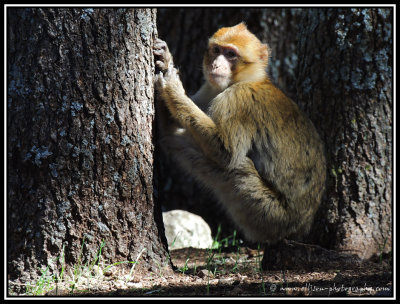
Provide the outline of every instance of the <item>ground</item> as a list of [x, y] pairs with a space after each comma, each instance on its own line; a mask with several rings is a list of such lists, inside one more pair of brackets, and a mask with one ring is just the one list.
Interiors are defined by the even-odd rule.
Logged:
[[[90, 297], [94, 296], [115, 297], [291, 297], [298, 296], [339, 297], [343, 296], [366, 297], [376, 296], [391, 297], [393, 292], [392, 285], [393, 274], [391, 257], [381, 256], [374, 260], [362, 261], [354, 256], [325, 250], [317, 251], [319, 257], [308, 263], [287, 265], [282, 268], [261, 271], [261, 262], [264, 250], [245, 247], [231, 247], [211, 250], [190, 248], [174, 250], [170, 252], [172, 262], [176, 269], [172, 272], [166, 271], [161, 266], [159, 273], [152, 273], [143, 274], [135, 273], [128, 278], [120, 273], [117, 266], [101, 270], [94, 267], [90, 276], [83, 275], [80, 283], [76, 283], [75, 288], [71, 290], [71, 285], [67, 288], [62, 284], [43, 294], [47, 296], [73, 296]], [[298, 253], [290, 253], [294, 256]]]

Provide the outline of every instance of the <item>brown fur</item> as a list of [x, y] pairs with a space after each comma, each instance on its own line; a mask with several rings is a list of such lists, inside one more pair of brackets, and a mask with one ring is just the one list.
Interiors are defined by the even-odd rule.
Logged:
[[[239, 50], [239, 56], [232, 61], [231, 85], [221, 91], [206, 83], [191, 99], [186, 95], [166, 45], [161, 52], [158, 47], [156, 53], [161, 59], [157, 65], [163, 72], [157, 75], [158, 89], [171, 114], [184, 130], [178, 134], [166, 134], [163, 139], [163, 146], [175, 157], [179, 163], [202, 183], [213, 191], [228, 213], [250, 241], [274, 242], [293, 235], [302, 235], [308, 231], [312, 223], [314, 215], [320, 203], [324, 189], [326, 169], [322, 143], [314, 127], [294, 102], [286, 96], [269, 81], [265, 71], [268, 47], [247, 30], [244, 24], [240, 24], [235, 27], [220, 29], [210, 40], [210, 44], [233, 45]], [[203, 64], [208, 65], [213, 59], [206, 54]]]

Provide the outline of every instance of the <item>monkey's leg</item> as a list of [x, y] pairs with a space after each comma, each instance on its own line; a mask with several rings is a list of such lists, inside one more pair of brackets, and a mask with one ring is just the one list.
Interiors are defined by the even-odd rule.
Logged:
[[197, 180], [212, 191], [216, 197], [224, 206], [226, 211], [237, 225], [243, 232], [248, 240], [256, 242], [264, 242], [268, 240], [276, 241], [286, 236], [290, 223], [288, 213], [273, 191], [269, 190], [262, 182], [250, 159], [248, 165], [244, 165], [233, 171], [228, 171], [204, 156], [202, 152], [195, 142], [189, 136], [182, 136], [168, 136], [162, 141], [162, 146], [172, 154], [180, 165]]
[[203, 152], [194, 141], [193, 139], [186, 135], [178, 135], [174, 136], [167, 136], [162, 140], [161, 144], [165, 150], [169, 152], [176, 160], [178, 164], [198, 181], [211, 190], [223, 205], [228, 213], [250, 241], [261, 242], [269, 240], [275, 240], [283, 238], [287, 233], [287, 225], [289, 222], [287, 211], [279, 200], [276, 194], [265, 186], [254, 167], [254, 165], [250, 159], [234, 170], [230, 171], [204, 156]]
[[184, 133], [166, 136], [161, 139], [161, 145], [168, 155], [176, 160], [179, 166], [194, 177], [198, 181], [208, 188], [212, 189], [215, 187], [226, 187], [229, 185], [222, 185], [225, 183], [227, 184], [224, 170], [210, 160], [206, 158], [201, 150], [191, 137]]
[[264, 253], [262, 261], [262, 268], [263, 270], [267, 270], [286, 269], [288, 262], [288, 256], [284, 253], [286, 253], [285, 248], [286, 240], [282, 240], [275, 243], [266, 243], [264, 249]]
[[248, 157], [230, 173], [231, 182], [234, 186], [233, 188], [236, 198], [225, 203], [239, 225], [245, 227], [244, 232], [248, 239], [257, 242], [264, 242], [268, 241], [273, 242], [280, 240], [284, 238], [295, 231], [298, 220], [295, 213], [287, 202], [284, 196], [278, 193], [267, 184], [260, 176], [254, 166], [253, 162]]

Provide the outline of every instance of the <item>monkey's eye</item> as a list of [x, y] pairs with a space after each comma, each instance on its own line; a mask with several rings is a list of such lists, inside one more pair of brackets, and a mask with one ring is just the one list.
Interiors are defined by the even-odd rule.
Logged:
[[220, 50], [218, 46], [216, 46], [212, 48], [212, 50], [213, 54], [218, 55], [220, 54]]
[[232, 59], [236, 57], [237, 56], [236, 52], [235, 52], [232, 50], [227, 50], [225, 53], [226, 57], [230, 59]]

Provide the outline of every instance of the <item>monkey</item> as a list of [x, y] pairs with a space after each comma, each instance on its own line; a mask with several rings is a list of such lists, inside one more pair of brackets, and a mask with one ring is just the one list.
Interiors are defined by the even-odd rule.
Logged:
[[209, 38], [208, 46], [203, 59], [203, 73], [206, 80], [197, 93], [190, 98], [186, 94], [166, 42], [158, 38], [154, 44], [155, 65], [158, 71], [155, 76], [155, 87], [172, 118], [179, 127], [169, 131], [161, 136], [162, 145], [177, 161], [179, 165], [192, 175], [200, 183], [211, 190], [248, 241], [274, 244], [286, 238], [303, 236], [309, 232], [316, 212], [321, 202], [325, 187], [326, 173], [326, 163], [323, 144], [315, 127], [297, 105], [272, 83], [267, 74], [270, 51], [269, 46], [261, 42], [243, 22], [235, 26], [221, 28]]

